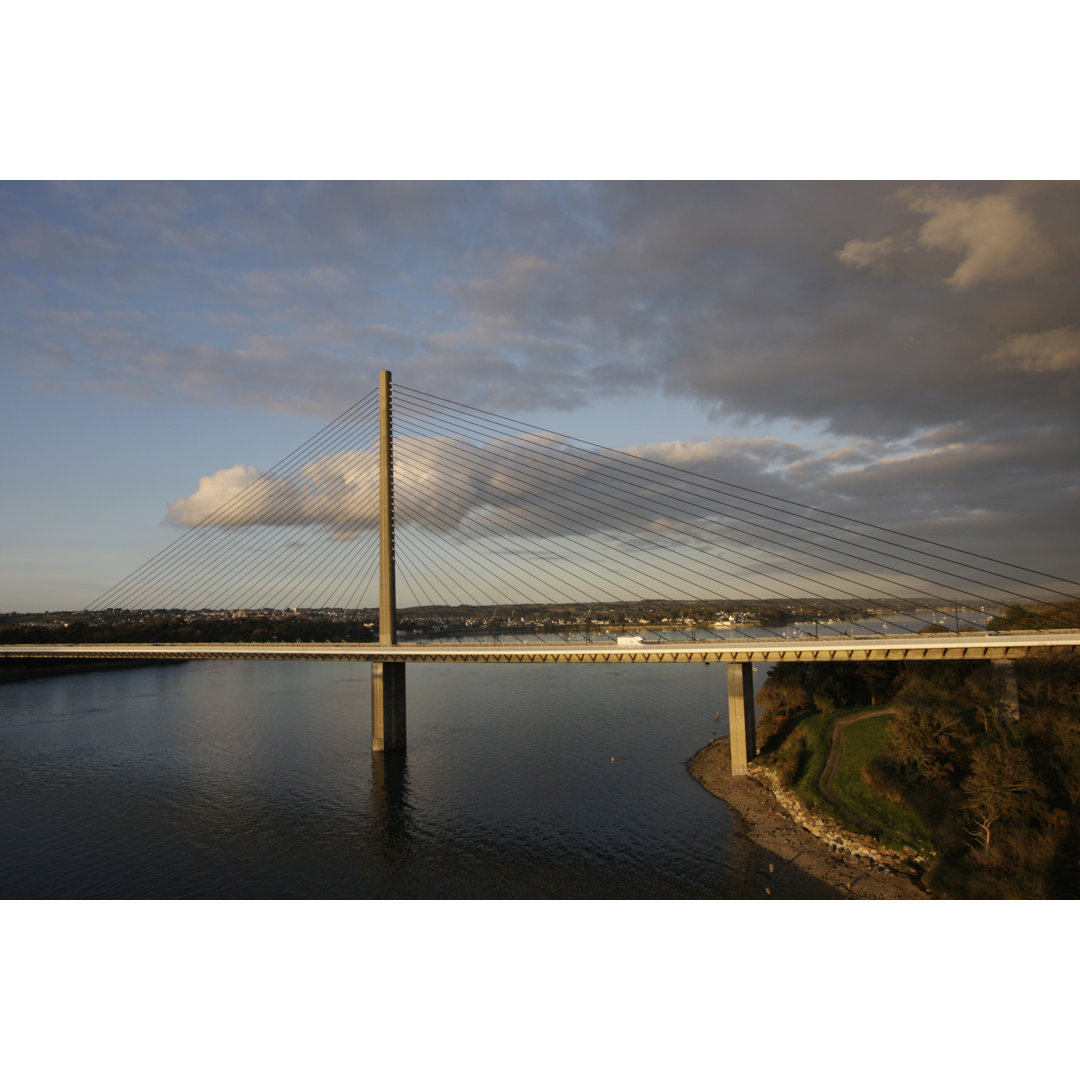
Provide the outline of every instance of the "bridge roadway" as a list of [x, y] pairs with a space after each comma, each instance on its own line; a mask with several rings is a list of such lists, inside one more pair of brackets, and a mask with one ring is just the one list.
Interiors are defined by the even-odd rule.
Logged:
[[282, 660], [374, 662], [523, 663], [774, 662], [778, 661], [1015, 659], [1050, 649], [1080, 652], [1080, 629], [1076, 630], [941, 633], [901, 636], [742, 639], [704, 642], [648, 643], [638, 646], [619, 646], [613, 643], [525, 644], [419, 644], [277, 643], [257, 644], [169, 643], [156, 644], [0, 645], [0, 659], [89, 659]]

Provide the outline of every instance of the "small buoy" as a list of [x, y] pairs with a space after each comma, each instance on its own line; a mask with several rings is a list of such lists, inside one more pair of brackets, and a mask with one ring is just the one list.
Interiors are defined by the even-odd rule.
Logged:
[[766, 887], [765, 890], [765, 891], [767, 895], [771, 895], [771, 891], [770, 888]]
[[611, 759], [611, 763], [614, 763], [614, 758], [612, 755]]
[[774, 872], [774, 866], [773, 864], [769, 864], [769, 872], [770, 874]]

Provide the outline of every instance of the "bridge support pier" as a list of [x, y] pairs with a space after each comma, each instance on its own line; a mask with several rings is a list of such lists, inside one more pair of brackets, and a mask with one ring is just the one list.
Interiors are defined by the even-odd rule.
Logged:
[[372, 711], [372, 752], [403, 750], [406, 746], [406, 693], [405, 662], [371, 662]]
[[753, 664], [749, 662], [727, 663], [728, 708], [732, 775], [746, 775], [749, 760], [756, 756], [756, 742], [753, 681]]
[[1019, 719], [1019, 703], [1018, 690], [1014, 659], [995, 659], [991, 661], [995, 710], [999, 721], [1005, 724], [1015, 724]]

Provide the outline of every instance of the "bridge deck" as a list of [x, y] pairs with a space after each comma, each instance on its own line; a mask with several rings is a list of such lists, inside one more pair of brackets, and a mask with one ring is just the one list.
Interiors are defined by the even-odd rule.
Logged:
[[651, 644], [621, 647], [608, 643], [539, 644], [393, 645], [330, 643], [216, 644], [173, 643], [153, 644], [0, 645], [0, 659], [90, 659], [287, 660], [372, 662], [526, 663], [780, 662], [784, 661], [989, 659], [1016, 658], [1050, 649], [1080, 652], [1080, 630], [1014, 632], [978, 632], [886, 637], [799, 639], [769, 639]]

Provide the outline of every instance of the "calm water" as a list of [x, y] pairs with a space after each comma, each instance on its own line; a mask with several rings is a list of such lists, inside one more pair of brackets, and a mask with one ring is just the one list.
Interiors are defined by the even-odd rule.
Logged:
[[409, 751], [376, 763], [370, 754], [369, 666], [349, 663], [209, 662], [32, 680], [0, 687], [0, 895], [7, 898], [766, 898], [821, 898], [832, 893], [783, 866], [749, 842], [724, 805], [701, 789], [686, 772], [686, 761], [713, 736], [726, 733], [724, 671], [722, 665], [409, 665], [408, 674]]

